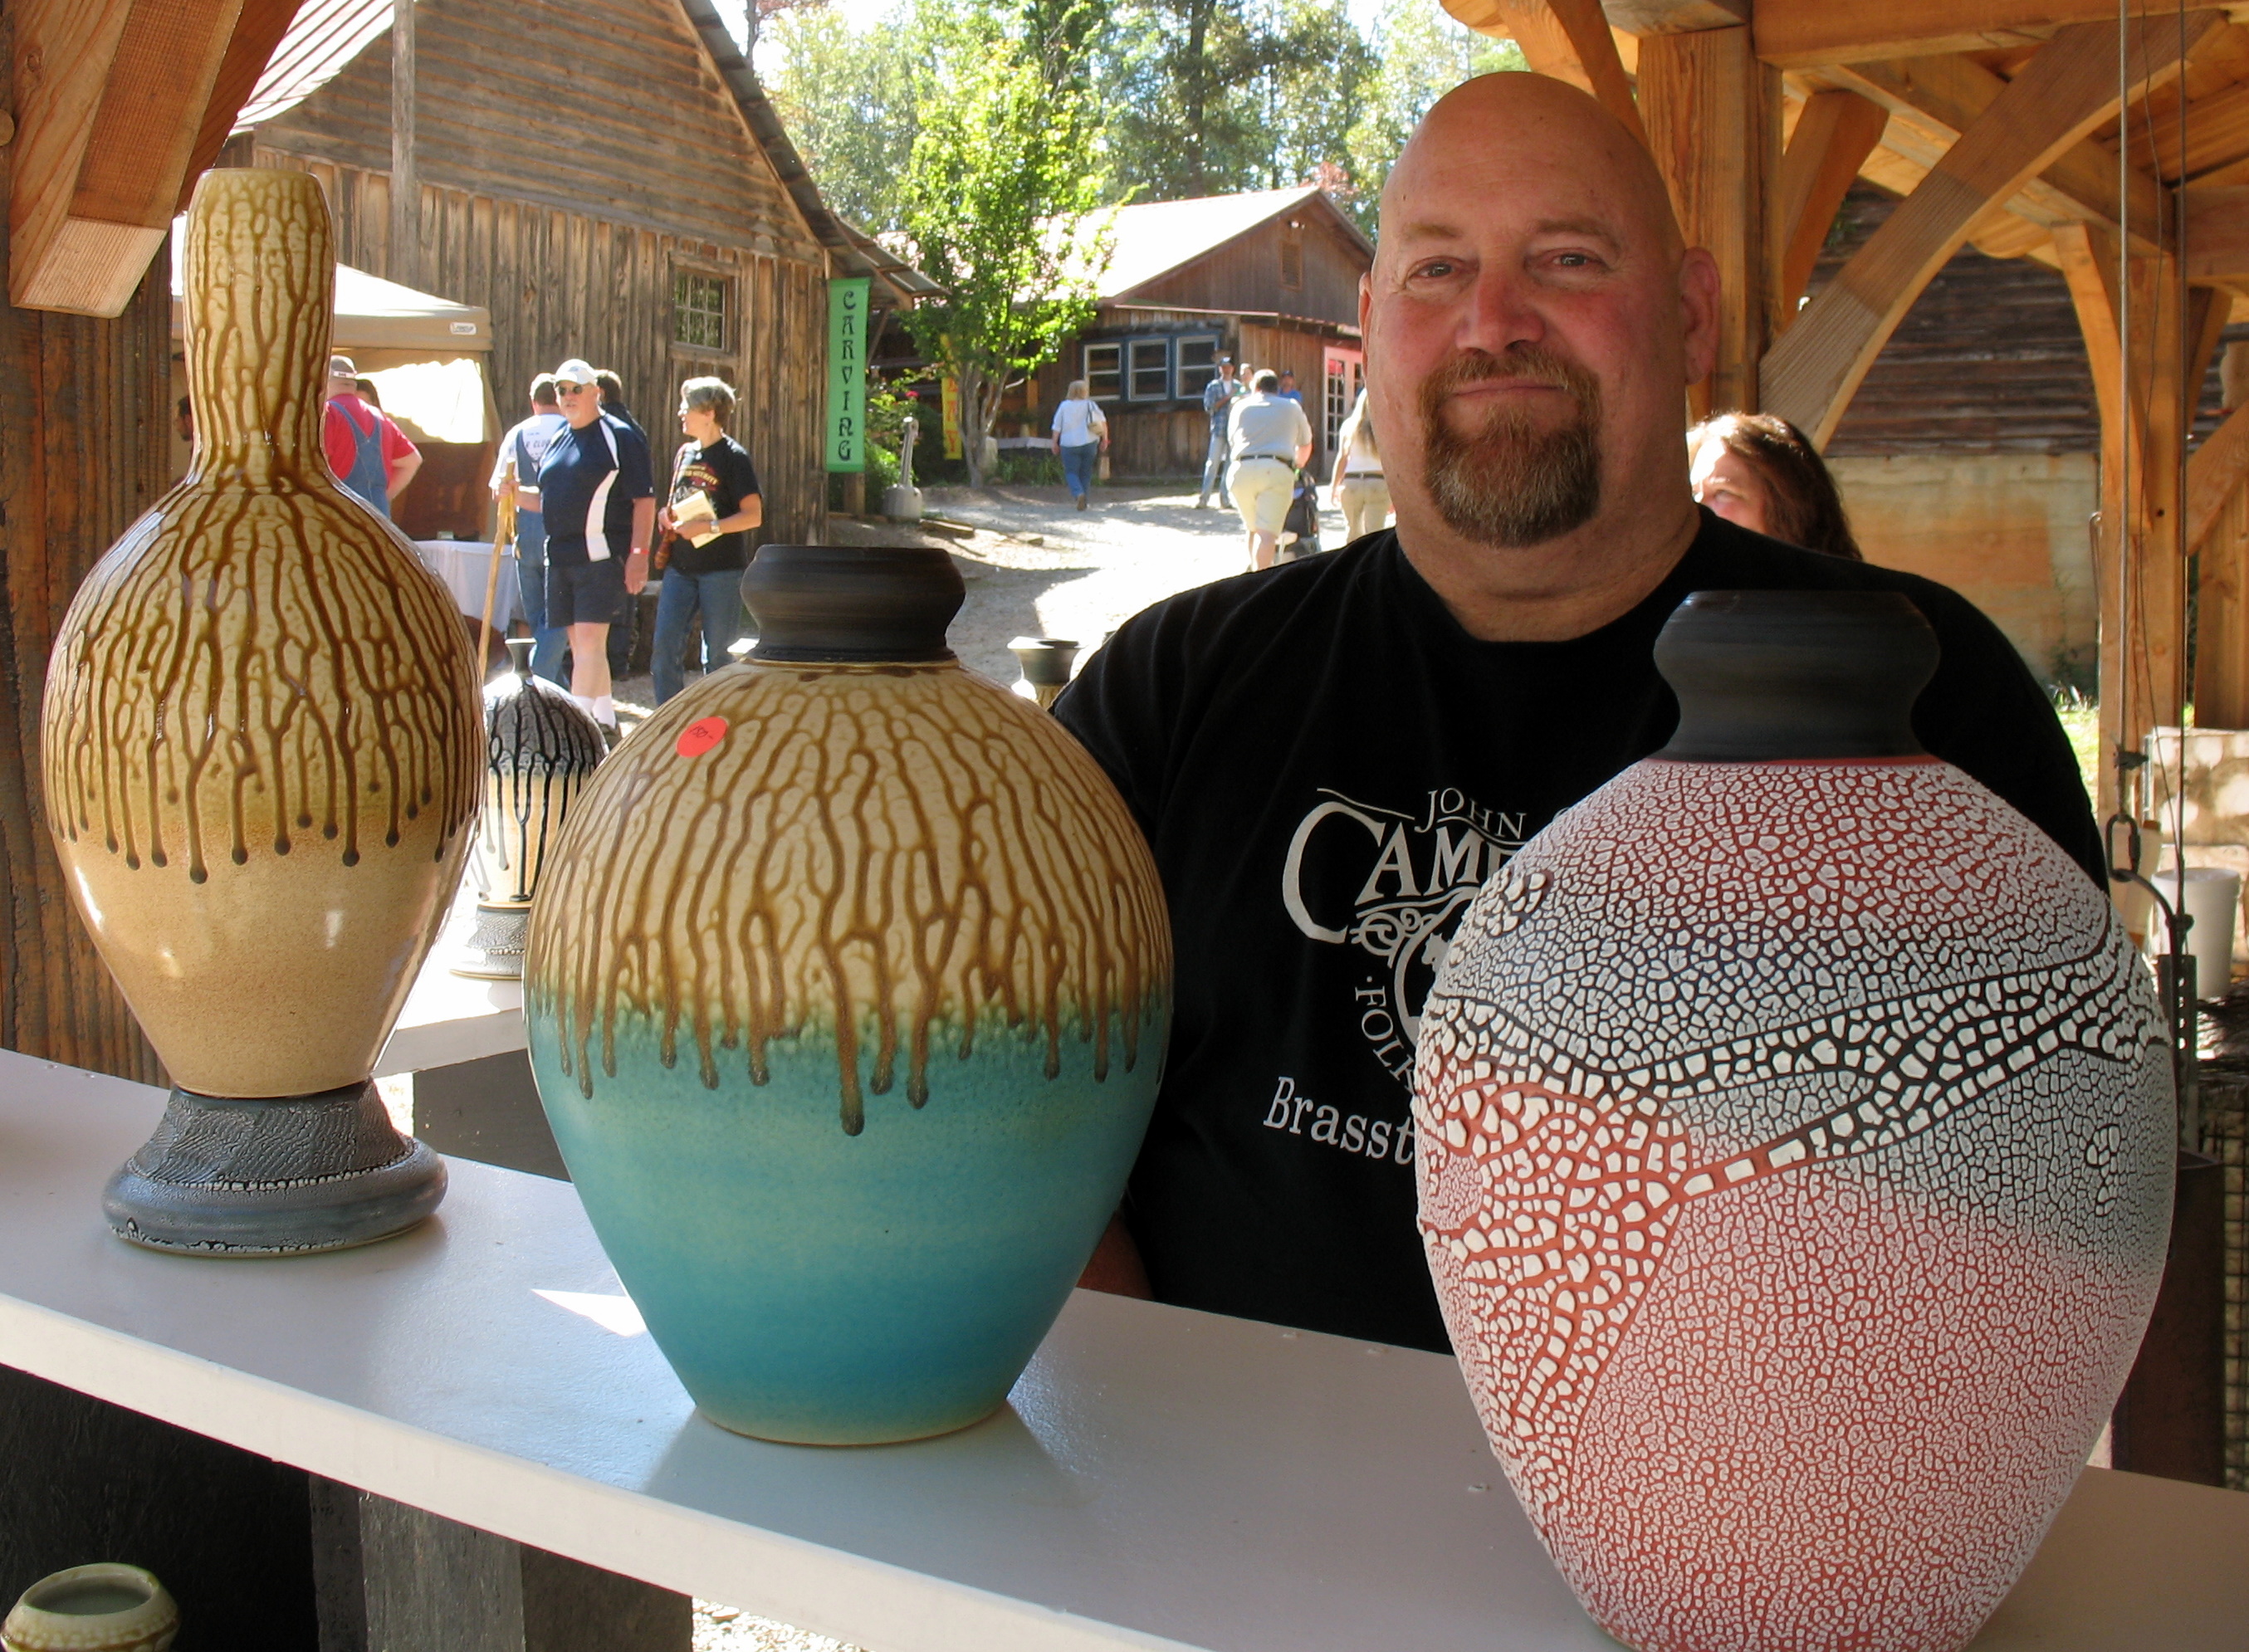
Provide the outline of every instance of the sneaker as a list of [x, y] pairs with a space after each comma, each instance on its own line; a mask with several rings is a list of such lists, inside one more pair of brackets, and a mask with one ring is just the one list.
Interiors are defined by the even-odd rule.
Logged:
[[1195, 502], [1193, 508], [1200, 510], [1208, 508], [1208, 502], [1207, 498], [1199, 498]]
[[1089, 499], [1085, 496], [1080, 495], [1076, 501], [1076, 508], [1080, 511], [1085, 511], [1089, 506]]

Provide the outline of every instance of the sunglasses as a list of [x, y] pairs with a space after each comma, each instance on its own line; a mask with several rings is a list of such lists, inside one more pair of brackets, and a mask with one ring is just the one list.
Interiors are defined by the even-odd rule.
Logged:
[[589, 387], [579, 384], [558, 382], [555, 388], [560, 395], [573, 395], [581, 393]]

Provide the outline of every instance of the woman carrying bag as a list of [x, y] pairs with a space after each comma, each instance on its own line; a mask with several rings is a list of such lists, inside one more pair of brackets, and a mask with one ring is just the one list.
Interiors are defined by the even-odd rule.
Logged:
[[1087, 380], [1071, 381], [1064, 401], [1057, 405], [1052, 424], [1051, 447], [1061, 460], [1066, 481], [1078, 511], [1087, 509], [1096, 463], [1109, 444], [1106, 417], [1089, 396]]

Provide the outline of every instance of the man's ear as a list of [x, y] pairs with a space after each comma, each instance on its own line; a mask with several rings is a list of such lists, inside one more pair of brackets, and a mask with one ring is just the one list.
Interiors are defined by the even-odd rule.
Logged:
[[1358, 324], [1363, 347], [1366, 334], [1373, 293], [1371, 272], [1365, 272], [1361, 275], [1358, 284]]
[[1717, 265], [1712, 254], [1702, 248], [1690, 248], [1683, 254], [1678, 279], [1683, 331], [1684, 383], [1692, 386], [1707, 377], [1716, 368], [1719, 349], [1721, 288]]

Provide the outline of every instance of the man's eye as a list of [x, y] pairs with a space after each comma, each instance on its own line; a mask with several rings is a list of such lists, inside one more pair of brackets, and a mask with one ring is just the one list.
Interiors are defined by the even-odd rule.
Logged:
[[1455, 273], [1457, 266], [1449, 260], [1436, 260], [1425, 265], [1416, 272], [1421, 276], [1440, 279], [1447, 278]]
[[1556, 254], [1554, 262], [1564, 267], [1574, 268], [1591, 267], [1593, 262], [1590, 255], [1578, 251], [1569, 251]]

